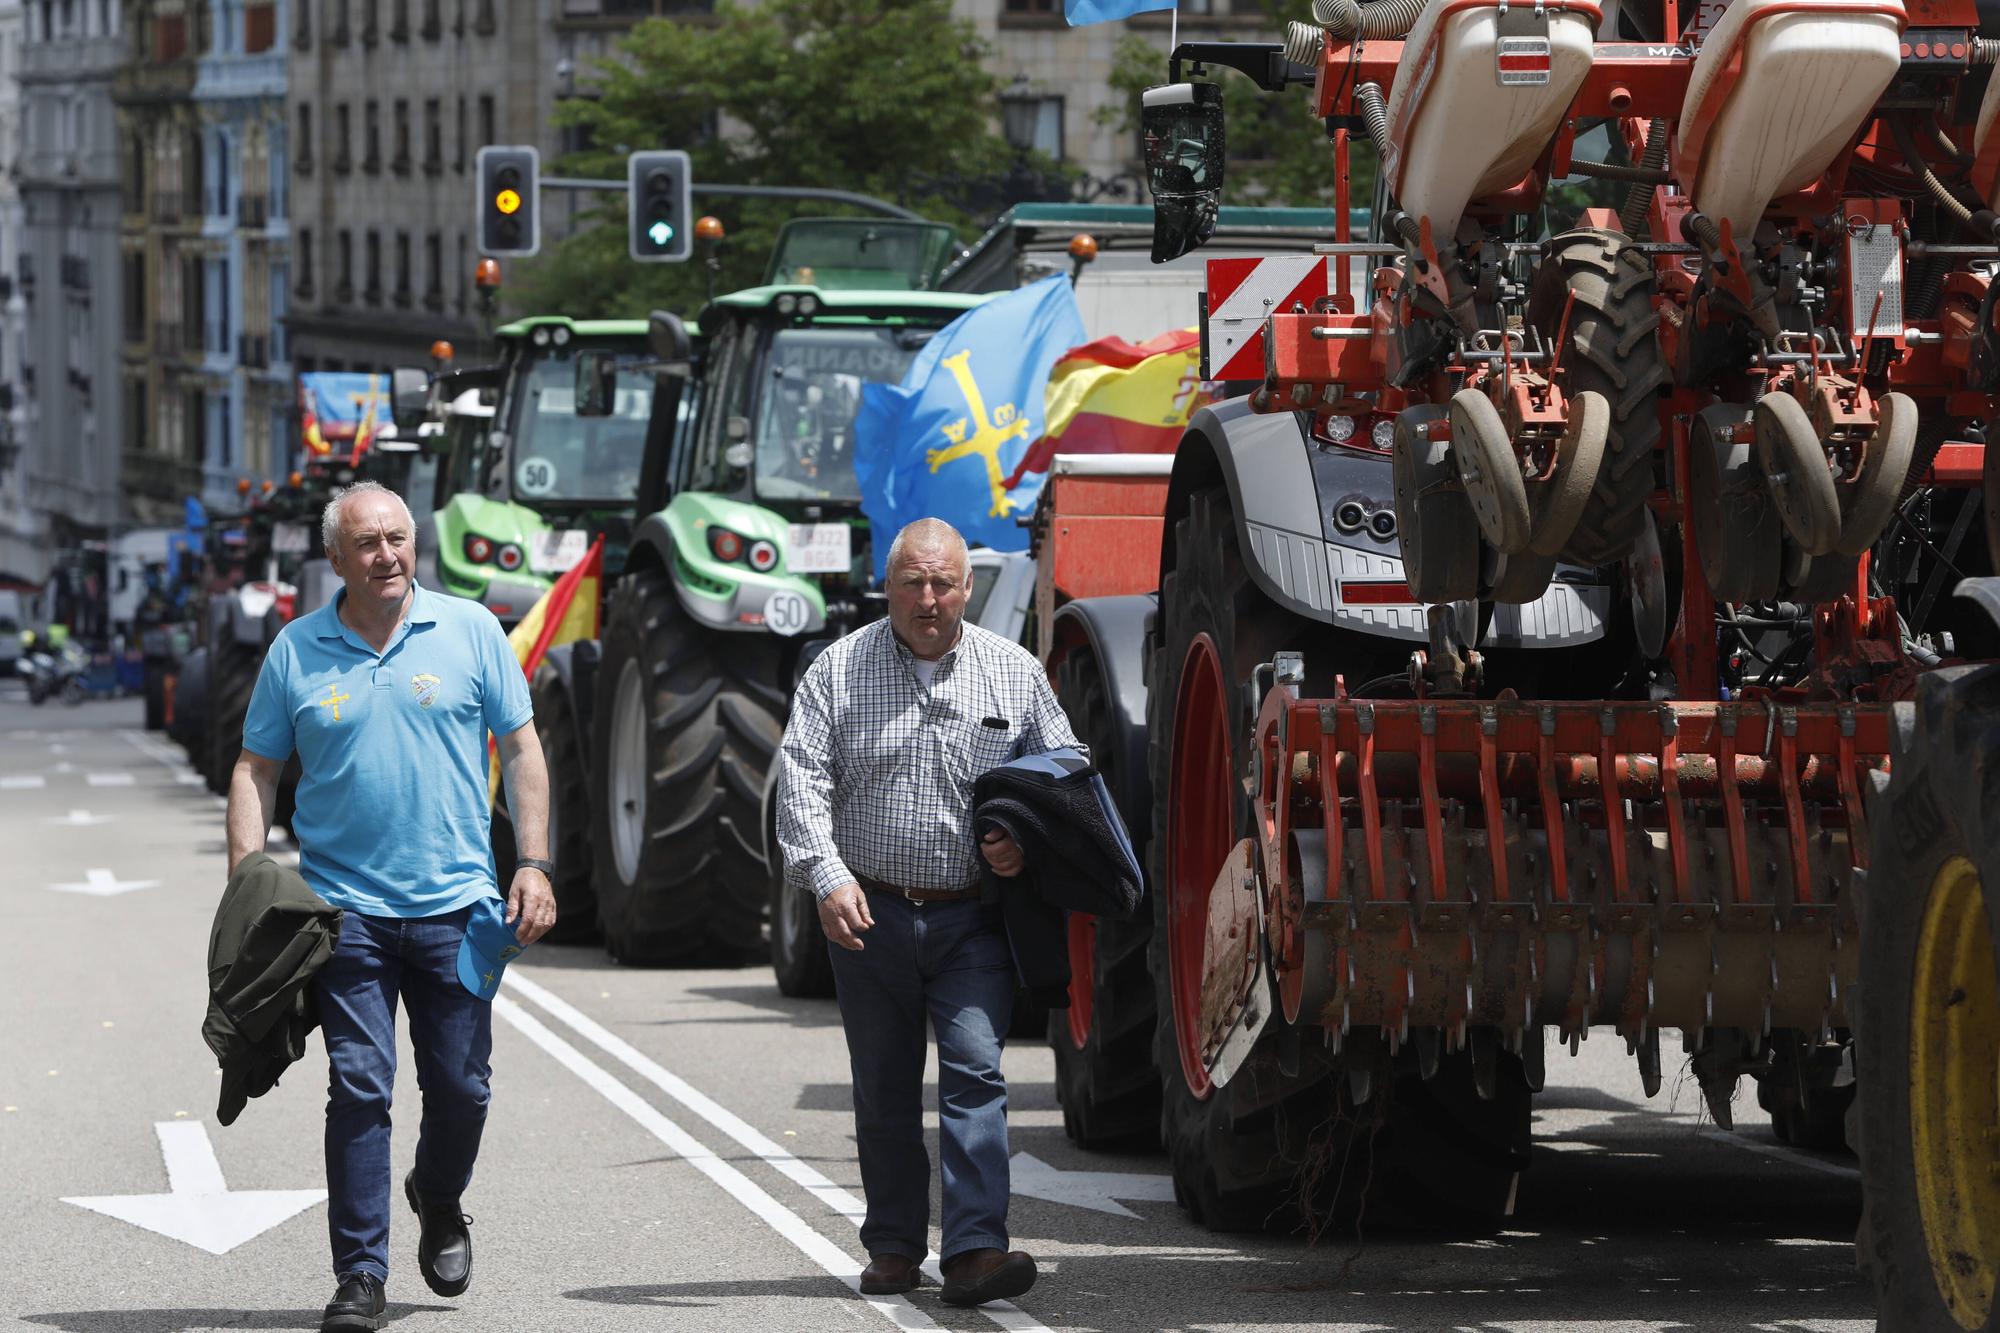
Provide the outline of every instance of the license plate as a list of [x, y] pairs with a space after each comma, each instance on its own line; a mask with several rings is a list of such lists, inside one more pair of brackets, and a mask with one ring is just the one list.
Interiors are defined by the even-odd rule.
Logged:
[[310, 552], [310, 530], [305, 524], [282, 523], [274, 526], [272, 533], [272, 549], [275, 554], [286, 555], [304, 555]]
[[852, 566], [851, 527], [842, 523], [790, 524], [787, 570], [794, 574], [827, 573], [847, 573]]
[[544, 532], [536, 535], [530, 543], [529, 562], [532, 571], [544, 574], [560, 574], [573, 568], [586, 554], [589, 546], [588, 535], [584, 530], [570, 530], [561, 532]]

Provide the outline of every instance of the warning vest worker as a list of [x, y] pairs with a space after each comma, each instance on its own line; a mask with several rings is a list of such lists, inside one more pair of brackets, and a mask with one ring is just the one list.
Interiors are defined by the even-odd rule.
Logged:
[[[556, 919], [547, 851], [547, 776], [523, 673], [494, 615], [475, 602], [438, 595], [414, 584], [414, 524], [401, 499], [375, 482], [335, 492], [322, 517], [325, 549], [344, 586], [331, 604], [287, 624], [266, 656], [247, 714], [227, 806], [230, 869], [266, 844], [283, 766], [295, 750], [302, 764], [294, 821], [302, 876], [315, 893], [343, 911], [338, 944], [313, 983], [331, 1069], [325, 1140], [335, 1295], [320, 1327], [329, 1333], [383, 1327], [392, 1187], [390, 1106], [397, 1059], [395, 1013], [406, 1007], [422, 1093], [422, 1129], [402, 1193], [420, 1220], [419, 1267], [433, 1293], [455, 1297], [471, 1280], [471, 1244], [459, 1198], [471, 1179], [489, 1099], [492, 992], [505, 957], [542, 936]], [[503, 904], [496, 889], [487, 783], [489, 731], [496, 735], [521, 858]]]

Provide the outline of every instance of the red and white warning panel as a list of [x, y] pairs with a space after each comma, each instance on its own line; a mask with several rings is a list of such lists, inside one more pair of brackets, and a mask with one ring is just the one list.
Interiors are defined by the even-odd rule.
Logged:
[[1327, 297], [1333, 289], [1333, 259], [1311, 255], [1284, 255], [1258, 258], [1218, 258], [1207, 262], [1207, 323], [1201, 374], [1207, 380], [1265, 380], [1266, 374], [1265, 322], [1272, 313], [1312, 310], [1315, 302]]

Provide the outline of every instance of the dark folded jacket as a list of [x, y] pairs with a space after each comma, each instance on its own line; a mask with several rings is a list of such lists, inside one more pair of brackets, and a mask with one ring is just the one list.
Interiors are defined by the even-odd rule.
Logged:
[[264, 852], [247, 856], [230, 877], [213, 924], [208, 954], [209, 1004], [201, 1032], [223, 1071], [217, 1118], [225, 1126], [233, 1122], [250, 1097], [261, 1096], [304, 1051], [306, 1037], [319, 1022], [310, 981], [332, 953], [339, 936], [342, 913], [312, 892], [298, 872], [281, 865]]
[[1143, 882], [1130, 839], [1102, 778], [1078, 751], [1066, 748], [1019, 759], [986, 772], [977, 779], [973, 791], [976, 837], [999, 827], [1024, 851], [1024, 868], [1020, 876], [1004, 879], [982, 865], [983, 899], [1000, 902], [1020, 982], [1038, 1004], [1067, 1008], [1070, 976], [1065, 911], [1129, 920], [1143, 900]]

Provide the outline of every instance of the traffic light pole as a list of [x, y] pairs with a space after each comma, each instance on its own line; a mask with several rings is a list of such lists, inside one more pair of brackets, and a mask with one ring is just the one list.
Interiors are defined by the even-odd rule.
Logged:
[[[691, 193], [698, 196], [715, 196], [798, 199], [847, 204], [897, 218], [920, 222], [931, 221], [922, 215], [874, 196], [828, 188], [703, 183], [697, 181], [690, 184]], [[541, 176], [539, 183], [544, 190], [627, 192], [630, 184], [624, 180]]]

